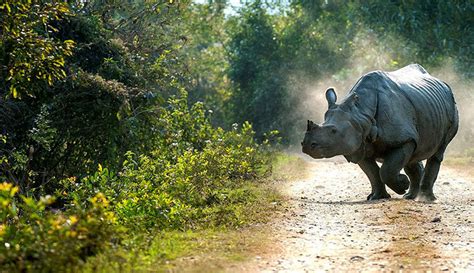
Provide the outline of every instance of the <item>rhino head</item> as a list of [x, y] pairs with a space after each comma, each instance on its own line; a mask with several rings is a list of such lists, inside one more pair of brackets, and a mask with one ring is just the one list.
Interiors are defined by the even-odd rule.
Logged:
[[357, 151], [361, 146], [364, 138], [364, 129], [356, 123], [353, 117], [353, 112], [358, 99], [357, 95], [353, 94], [340, 105], [336, 104], [337, 97], [333, 88], [329, 88], [326, 92], [326, 99], [328, 103], [328, 109], [325, 115], [324, 123], [320, 125], [316, 124], [309, 120], [307, 123], [307, 130], [303, 142], [301, 143], [303, 152], [316, 159], [323, 158], [329, 158], [338, 155], [350, 155]]

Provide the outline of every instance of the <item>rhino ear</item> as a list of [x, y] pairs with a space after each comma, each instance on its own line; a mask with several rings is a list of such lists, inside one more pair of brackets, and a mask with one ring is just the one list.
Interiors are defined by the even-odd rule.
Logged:
[[337, 96], [335, 90], [332, 88], [328, 88], [326, 92], [326, 100], [327, 98], [329, 108], [334, 107], [337, 99]]

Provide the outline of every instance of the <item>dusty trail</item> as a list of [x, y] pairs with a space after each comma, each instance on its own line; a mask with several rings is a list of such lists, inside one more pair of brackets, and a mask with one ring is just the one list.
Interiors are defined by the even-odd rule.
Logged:
[[248, 266], [244, 266], [241, 271], [280, 272], [312, 272], [316, 271], [361, 272], [474, 272], [474, 182], [472, 177], [464, 176], [453, 169], [443, 166], [435, 186], [435, 193], [438, 198], [437, 203], [430, 204], [400, 199], [402, 197], [390, 191], [392, 199], [383, 201], [369, 202], [363, 201], [370, 192], [369, 182], [357, 165], [345, 163], [342, 158], [330, 161], [312, 161], [309, 165], [309, 174], [307, 179], [292, 182], [283, 188], [289, 199], [289, 207], [282, 217], [271, 225], [274, 236], [268, 250], [255, 258]]

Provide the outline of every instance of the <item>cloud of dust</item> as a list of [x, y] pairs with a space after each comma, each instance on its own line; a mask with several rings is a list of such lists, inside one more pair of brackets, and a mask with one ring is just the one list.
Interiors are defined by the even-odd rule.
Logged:
[[300, 144], [306, 130], [306, 120], [311, 120], [316, 123], [322, 123], [324, 120], [324, 115], [328, 107], [325, 95], [327, 88], [333, 87], [337, 94], [337, 102], [343, 101], [342, 100], [361, 76], [368, 72], [379, 69], [384, 69], [393, 70], [389, 66], [394, 64], [392, 56], [388, 54], [382, 54], [383, 50], [373, 34], [366, 32], [361, 32], [354, 38], [354, 45], [355, 49], [346, 66], [332, 74], [328, 73], [315, 79], [310, 77], [304, 72], [294, 72], [288, 74], [287, 83], [287, 87], [289, 91], [290, 99], [294, 103], [293, 112], [288, 115], [290, 119], [296, 121], [294, 135], [291, 139], [292, 146], [299, 150]]
[[468, 153], [472, 156], [474, 153], [474, 108], [472, 103], [474, 102], [474, 81], [465, 79], [456, 72], [452, 60], [447, 60], [445, 64], [441, 67], [433, 69], [429, 72], [434, 76], [446, 82], [450, 86], [453, 91], [459, 113], [459, 129], [456, 136], [448, 147], [448, 155], [457, 155], [464, 156]]
[[[347, 65], [335, 73], [312, 79], [302, 72], [289, 73], [286, 86], [289, 90], [290, 98], [294, 103], [293, 112], [288, 115], [290, 119], [296, 121], [294, 135], [291, 139], [292, 147], [300, 150], [299, 142], [303, 139], [306, 128], [306, 120], [311, 120], [317, 123], [322, 123], [327, 109], [327, 103], [325, 97], [325, 92], [329, 86], [335, 88], [339, 102], [343, 99], [360, 77], [368, 72], [375, 70], [381, 70], [392, 71], [400, 68], [408, 64], [398, 64], [396, 55], [397, 50], [403, 50], [404, 41], [400, 41], [393, 37], [388, 40], [378, 40], [371, 32], [363, 31], [357, 35], [354, 41], [354, 51]], [[449, 147], [449, 153], [461, 154], [468, 148], [474, 148], [474, 109], [471, 105], [474, 98], [474, 82], [464, 80], [455, 70], [452, 61], [447, 61], [442, 67], [433, 68], [425, 67], [430, 74], [448, 83], [453, 90], [460, 116], [460, 128], [457, 135]], [[395, 47], [387, 48], [386, 43], [397, 44], [399, 49]]]

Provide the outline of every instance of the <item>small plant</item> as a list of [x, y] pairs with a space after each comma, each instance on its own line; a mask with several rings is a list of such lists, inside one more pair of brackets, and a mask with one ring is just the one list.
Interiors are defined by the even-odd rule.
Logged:
[[93, 255], [106, 248], [111, 244], [111, 240], [119, 234], [114, 227], [116, 221], [114, 213], [108, 210], [108, 201], [102, 193], [98, 193], [87, 201], [86, 207], [77, 203], [65, 212], [53, 211], [48, 207], [54, 203], [55, 198], [51, 196], [44, 196], [38, 200], [17, 194], [18, 188], [8, 183], [2, 183], [0, 187], [1, 222], [0, 227], [0, 268], [13, 271], [63, 271], [73, 266], [83, 263], [87, 257]]

